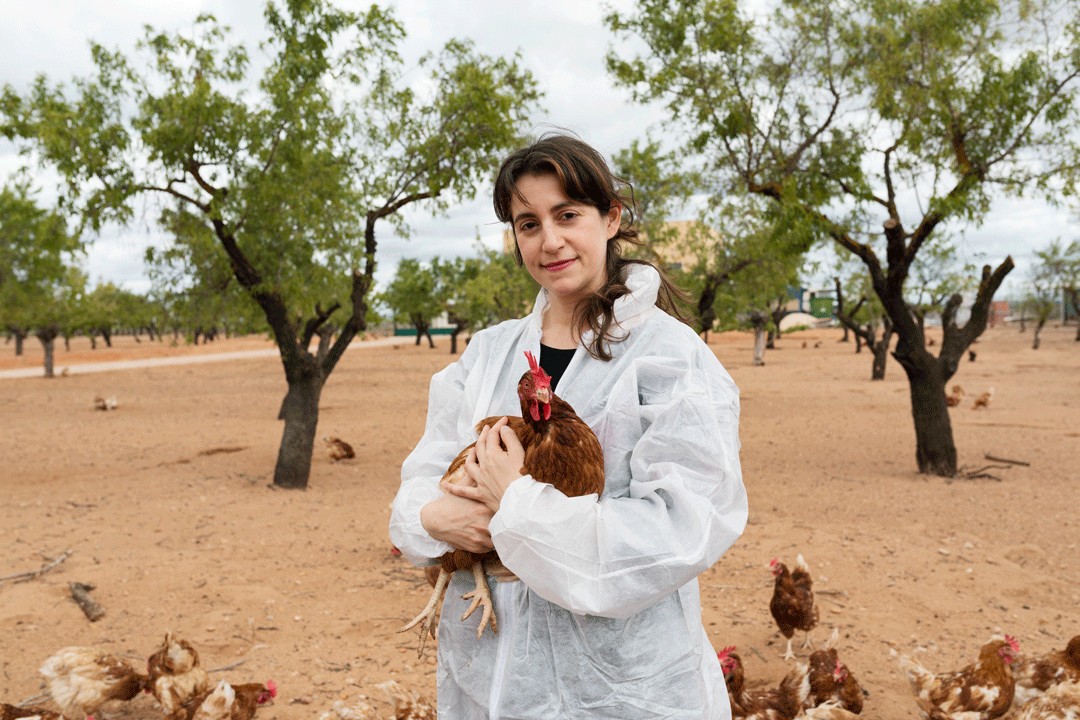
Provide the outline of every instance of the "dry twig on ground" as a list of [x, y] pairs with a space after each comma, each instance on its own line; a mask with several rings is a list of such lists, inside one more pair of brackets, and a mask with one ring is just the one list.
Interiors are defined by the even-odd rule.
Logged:
[[44, 565], [37, 570], [22, 572], [0, 577], [0, 586], [6, 581], [12, 581], [13, 583], [26, 582], [41, 576], [63, 563], [66, 559], [72, 555], [72, 550], [65, 550], [57, 558], [50, 558], [43, 554], [47, 561]]

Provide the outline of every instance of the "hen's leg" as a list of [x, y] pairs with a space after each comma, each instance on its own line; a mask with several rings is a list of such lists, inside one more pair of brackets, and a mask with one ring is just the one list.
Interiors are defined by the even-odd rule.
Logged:
[[812, 642], [810, 638], [810, 631], [806, 631], [805, 634], [804, 641], [802, 644], [802, 648], [812, 648], [813, 646]]
[[410, 622], [397, 631], [404, 632], [413, 628], [422, 622], [426, 620], [420, 639], [418, 650], [418, 656], [422, 656], [427, 636], [435, 637], [435, 627], [437, 616], [437, 611], [445, 594], [451, 574], [441, 568], [428, 603], [422, 611]]
[[796, 657], [792, 649], [792, 639], [788, 637], [786, 651], [783, 656], [783, 659], [788, 660], [795, 660]]
[[462, 616], [462, 621], [468, 618], [478, 607], [483, 606], [482, 616], [477, 629], [477, 640], [481, 637], [485, 628], [490, 624], [493, 633], [497, 633], [497, 624], [493, 602], [487, 580], [483, 562], [477, 562], [472, 566], [476, 589], [463, 595], [463, 599], [472, 599], [472, 603]]

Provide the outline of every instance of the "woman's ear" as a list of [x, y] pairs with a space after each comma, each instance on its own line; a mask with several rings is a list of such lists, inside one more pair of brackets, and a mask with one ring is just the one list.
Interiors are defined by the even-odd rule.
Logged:
[[613, 203], [606, 215], [606, 223], [607, 237], [610, 241], [618, 232], [620, 225], [623, 206], [617, 202]]

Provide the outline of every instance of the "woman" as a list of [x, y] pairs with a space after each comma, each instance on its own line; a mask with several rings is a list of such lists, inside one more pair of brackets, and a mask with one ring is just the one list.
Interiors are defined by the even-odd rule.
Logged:
[[[433, 376], [425, 434], [405, 462], [391, 520], [391, 540], [416, 564], [429, 565], [453, 547], [480, 553], [494, 548], [520, 582], [492, 582], [498, 631], [475, 638], [475, 620], [458, 621], [468, 604], [460, 596], [472, 589], [471, 573], [456, 573], [444, 604], [438, 644], [438, 703], [440, 718], [729, 718], [730, 714], [721, 667], [702, 626], [697, 578], [737, 539], [746, 524], [747, 506], [738, 457], [738, 391], [728, 374], [695, 332], [657, 306], [672, 310], [674, 290], [652, 265], [620, 257], [620, 244], [637, 240], [631, 211], [601, 155], [578, 139], [551, 135], [507, 157], [498, 174], [494, 196], [496, 215], [513, 228], [519, 259], [542, 287], [532, 314], [477, 333], [457, 362]], [[474, 424], [488, 416], [520, 413], [516, 384], [526, 366], [524, 350], [537, 354], [561, 396], [595, 432], [604, 450], [605, 490], [601, 498], [571, 498], [518, 472], [524, 454], [512, 431], [504, 426], [483, 432], [465, 467], [475, 484], [444, 495], [437, 484], [453, 457], [476, 438]]]

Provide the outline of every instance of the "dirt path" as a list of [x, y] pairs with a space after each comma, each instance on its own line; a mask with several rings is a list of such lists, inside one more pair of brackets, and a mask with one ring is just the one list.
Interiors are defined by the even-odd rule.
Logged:
[[[121, 370], [215, 362], [224, 362], [278, 356], [278, 350], [273, 347], [259, 349], [204, 353], [186, 353], [168, 357], [146, 357], [128, 360], [93, 360], [94, 350], [84, 351], [78, 354], [80, 362], [70, 363], [71, 356], [66, 357], [70, 362], [63, 364], [54, 364], [54, 373], [64, 375], [106, 372]], [[366, 340], [357, 340], [350, 344], [348, 351], [367, 348], [407, 344], [409, 340], [398, 337], [385, 337]], [[0, 371], [0, 379], [13, 379], [43, 376], [43, 370], [39, 363], [39, 367], [19, 367]], [[137, 352], [136, 348], [127, 352]]]

